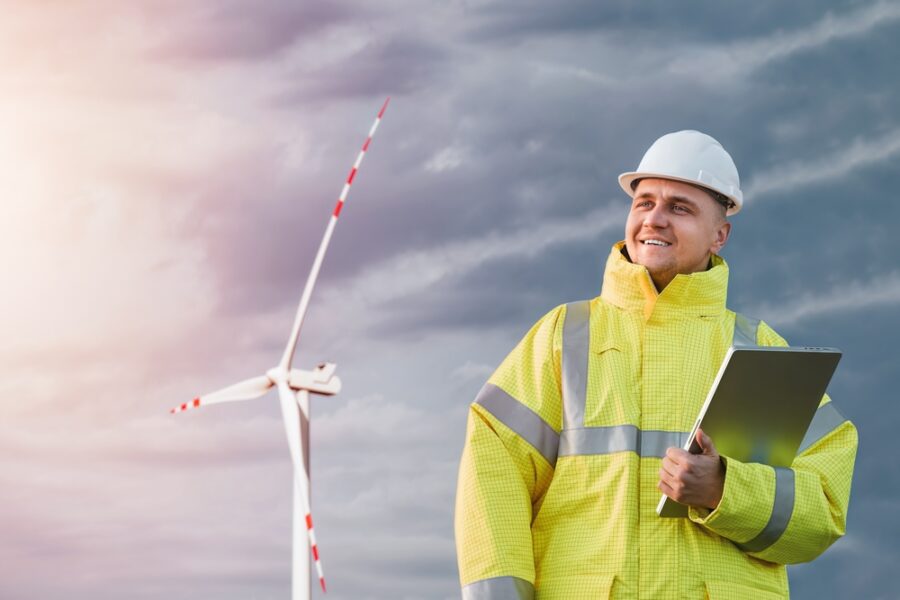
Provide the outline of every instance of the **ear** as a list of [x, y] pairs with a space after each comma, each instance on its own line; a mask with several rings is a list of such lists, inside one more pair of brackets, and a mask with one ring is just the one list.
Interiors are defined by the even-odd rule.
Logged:
[[723, 220], [715, 232], [715, 237], [709, 250], [714, 254], [719, 254], [720, 250], [724, 247], [730, 234], [731, 226], [730, 222]]

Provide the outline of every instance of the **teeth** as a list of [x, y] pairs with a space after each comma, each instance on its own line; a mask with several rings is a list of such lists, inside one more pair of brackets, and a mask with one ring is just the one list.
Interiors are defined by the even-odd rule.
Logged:
[[641, 243], [652, 245], [654, 245], [663, 246], [663, 247], [671, 245], [671, 244], [659, 240], [655, 240], [651, 239], [652, 240], [645, 240]]

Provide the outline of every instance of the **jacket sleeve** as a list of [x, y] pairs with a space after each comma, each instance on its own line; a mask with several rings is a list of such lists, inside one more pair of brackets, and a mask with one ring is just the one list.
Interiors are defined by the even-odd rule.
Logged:
[[460, 466], [456, 498], [455, 533], [460, 578], [464, 599], [533, 599], [535, 572], [531, 531], [532, 516], [542, 500], [553, 474], [561, 426], [560, 357], [565, 305], [552, 310], [537, 322], [491, 376], [469, 408], [466, 438]]
[[[722, 499], [714, 511], [690, 507], [689, 514], [691, 520], [732, 541], [750, 555], [773, 563], [790, 564], [812, 561], [844, 534], [858, 438], [855, 426], [841, 415], [826, 393], [790, 468], [776, 468], [756, 463], [745, 463], [723, 456], [727, 468]], [[765, 323], [761, 323], [758, 333], [758, 344], [787, 346], [786, 342]]]

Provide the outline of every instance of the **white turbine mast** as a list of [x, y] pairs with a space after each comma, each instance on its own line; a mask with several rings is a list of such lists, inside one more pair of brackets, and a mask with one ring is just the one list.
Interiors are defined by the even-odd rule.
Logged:
[[292, 600], [305, 600], [311, 597], [309, 558], [311, 551], [322, 590], [327, 591], [314, 531], [310, 508], [309, 455], [309, 394], [334, 395], [341, 390], [341, 382], [335, 374], [336, 365], [332, 363], [320, 363], [313, 371], [307, 371], [290, 368], [301, 328], [322, 262], [338, 218], [359, 167], [388, 105], [390, 97], [384, 102], [352, 167], [338, 199], [320, 245], [301, 297], [291, 333], [280, 362], [261, 376], [251, 378], [209, 394], [203, 395], [170, 410], [172, 414], [207, 405], [226, 402], [250, 400], [263, 396], [273, 387], [277, 388], [289, 447], [294, 469]]

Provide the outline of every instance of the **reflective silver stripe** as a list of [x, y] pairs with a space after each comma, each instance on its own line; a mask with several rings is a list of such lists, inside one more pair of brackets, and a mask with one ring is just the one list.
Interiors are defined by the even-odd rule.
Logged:
[[641, 432], [640, 453], [641, 457], [656, 457], [661, 458], [665, 456], [666, 450], [670, 447], [682, 448], [691, 432], [674, 432], [651, 430]]
[[838, 410], [833, 404], [833, 401], [819, 407], [816, 412], [802, 441], [798, 451], [798, 455], [802, 453], [811, 446], [842, 424], [847, 420]]
[[760, 321], [757, 319], [753, 319], [739, 313], [735, 313], [735, 320], [732, 345], [736, 347], [743, 346], [753, 346], [757, 345], [757, 332]]
[[564, 429], [575, 429], [583, 427], [586, 398], [588, 360], [589, 354], [589, 334], [590, 306], [589, 301], [568, 303], [563, 332], [563, 345], [561, 362], [563, 406], [564, 410]]
[[759, 535], [744, 544], [737, 544], [741, 549], [747, 552], [759, 552], [769, 547], [779, 539], [786, 529], [793, 512], [795, 496], [795, 479], [794, 470], [787, 468], [775, 467], [776, 486], [772, 512], [768, 522]]
[[573, 429], [564, 429], [561, 433], [559, 455], [563, 456], [607, 454], [626, 451], [639, 452], [640, 432], [634, 425], [621, 425], [619, 426], [583, 428]]
[[673, 432], [652, 430], [642, 431], [633, 425], [620, 425], [618, 426], [581, 428], [577, 429], [566, 429], [561, 432], [559, 452], [559, 456], [598, 455], [629, 451], [637, 453], [642, 457], [663, 457], [669, 447], [681, 447], [690, 432]]
[[534, 586], [525, 580], [510, 576], [506, 576], [477, 581], [462, 587], [462, 600], [533, 600], [535, 595]]
[[488, 383], [482, 387], [475, 401], [519, 436], [533, 446], [547, 461], [551, 466], [555, 465], [560, 442], [559, 435], [536, 413], [510, 395], [498, 386]]

